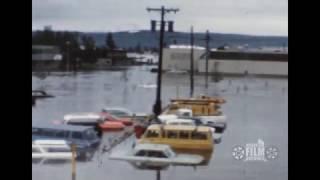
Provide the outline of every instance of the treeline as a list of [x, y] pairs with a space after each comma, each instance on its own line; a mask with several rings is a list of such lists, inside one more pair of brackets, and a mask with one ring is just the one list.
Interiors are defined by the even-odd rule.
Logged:
[[58, 46], [63, 56], [63, 62], [66, 63], [68, 57], [71, 63], [76, 61], [79, 62], [92, 63], [96, 63], [98, 58], [107, 57], [108, 53], [118, 48], [114, 41], [111, 33], [108, 33], [105, 40], [105, 45], [101, 47], [97, 47], [94, 38], [78, 32], [62, 31], [57, 31], [45, 30], [43, 31], [37, 31], [33, 32], [32, 37], [32, 45], [45, 45]]

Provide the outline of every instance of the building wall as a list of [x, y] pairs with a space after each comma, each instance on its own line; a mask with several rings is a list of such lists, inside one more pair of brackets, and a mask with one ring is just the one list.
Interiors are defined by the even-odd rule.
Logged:
[[[163, 70], [169, 70], [173, 69], [184, 70], [190, 70], [190, 49], [169, 48], [164, 48], [163, 51], [163, 62], [162, 67], [163, 65]], [[198, 60], [199, 60], [201, 55], [203, 55], [205, 51], [203, 50], [198, 49], [194, 49], [194, 66], [195, 72], [198, 68]]]
[[[53, 54], [47, 53], [44, 53], [40, 54], [32, 54], [32, 60], [35, 61], [61, 61], [62, 59], [62, 55], [60, 54]], [[57, 59], [55, 58], [60, 57]]]
[[[240, 60], [214, 60], [210, 59], [209, 62], [209, 72], [212, 72], [214, 69], [214, 65], [217, 61], [218, 71], [219, 72], [231, 74], [244, 74], [246, 70], [249, 74], [262, 75], [274, 75], [287, 76], [288, 74], [288, 62], [266, 61], [262, 61]], [[198, 62], [199, 72], [205, 72], [205, 60], [201, 60], [199, 61]]]
[[35, 61], [61, 61], [62, 59], [62, 54], [60, 52], [59, 48], [54, 46], [35, 45], [34, 45], [32, 47], [32, 60]]

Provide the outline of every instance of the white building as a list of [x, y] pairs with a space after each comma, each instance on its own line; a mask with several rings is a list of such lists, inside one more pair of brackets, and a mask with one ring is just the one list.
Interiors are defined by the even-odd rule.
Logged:
[[58, 69], [62, 62], [63, 56], [60, 51], [58, 47], [53, 46], [39, 45], [33, 45], [32, 48], [32, 69], [35, 70], [43, 70]]
[[[247, 74], [259, 75], [282, 76], [288, 76], [288, 54], [283, 52], [277, 52], [255, 51], [211, 51], [208, 66], [209, 73], [214, 71], [219, 72], [225, 74], [231, 74], [235, 75], [249, 73]], [[198, 61], [198, 72], [203, 73], [205, 72], [205, 59], [203, 58]]]
[[[256, 50], [252, 51], [248, 50], [231, 50], [215, 50], [210, 52], [208, 67], [208, 72], [217, 72], [225, 74], [236, 75], [242, 75], [245, 73], [256, 75], [286, 76], [288, 76], [288, 52], [278, 51], [274, 51]], [[165, 48], [164, 50], [163, 69], [166, 70], [174, 69], [181, 70], [190, 70], [190, 47], [181, 47]], [[206, 71], [206, 63], [204, 53], [205, 55], [205, 48], [195, 48], [194, 53], [194, 68], [196, 72], [203, 73]]]
[[39, 45], [33, 45], [32, 48], [32, 61], [62, 61], [62, 55], [60, 52], [59, 48], [55, 46]]
[[[165, 70], [174, 70], [172, 69], [179, 70], [190, 70], [190, 58], [191, 46], [171, 46], [168, 48], [164, 48], [163, 51], [163, 60], [162, 69]], [[198, 66], [198, 60], [199, 62], [201, 56], [205, 53], [205, 48], [196, 46], [194, 46], [194, 68], [197, 72]]]

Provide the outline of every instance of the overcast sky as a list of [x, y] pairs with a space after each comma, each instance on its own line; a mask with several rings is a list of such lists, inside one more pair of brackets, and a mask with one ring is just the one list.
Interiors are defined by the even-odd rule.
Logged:
[[32, 0], [32, 29], [43, 29], [44, 26], [51, 25], [54, 30], [74, 30], [91, 32], [94, 31], [100, 31], [104, 32], [111, 31], [124, 31], [128, 30], [132, 31], [144, 29], [150, 29], [150, 19], [159, 19], [159, 13], [154, 12], [148, 13], [145, 7], [159, 7], [163, 5], [170, 8], [178, 8], [181, 10], [176, 14], [168, 14], [165, 18], [175, 21], [175, 30], [188, 32], [192, 24], [196, 32], [203, 32], [208, 29], [210, 32], [227, 33], [234, 33], [258, 35], [275, 35], [288, 36], [288, 0]]

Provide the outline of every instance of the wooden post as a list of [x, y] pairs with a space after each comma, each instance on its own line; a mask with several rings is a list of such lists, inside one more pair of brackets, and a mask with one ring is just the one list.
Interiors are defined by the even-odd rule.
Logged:
[[72, 149], [72, 180], [76, 180], [76, 145], [74, 144], [73, 143], [71, 147]]
[[157, 170], [156, 176], [157, 178], [155, 179], [160, 180], [161, 180], [161, 175], [160, 170]]

